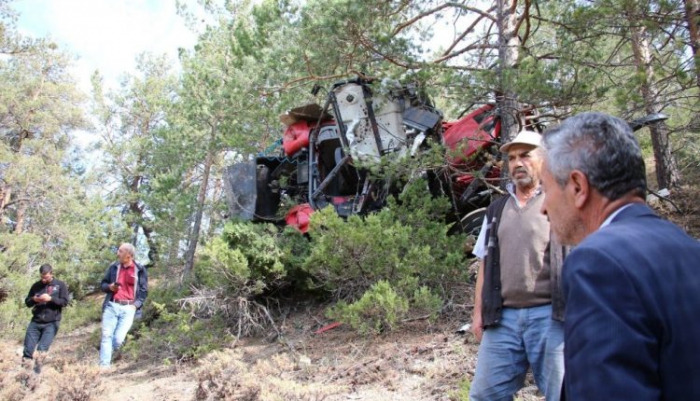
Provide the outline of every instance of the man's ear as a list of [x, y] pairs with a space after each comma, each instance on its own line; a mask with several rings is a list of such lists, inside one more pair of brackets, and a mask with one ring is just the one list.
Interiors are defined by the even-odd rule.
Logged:
[[569, 185], [570, 193], [573, 198], [575, 207], [579, 209], [583, 208], [587, 201], [589, 197], [590, 193], [590, 188], [587, 177], [579, 170], [574, 170], [570, 172], [569, 181]]

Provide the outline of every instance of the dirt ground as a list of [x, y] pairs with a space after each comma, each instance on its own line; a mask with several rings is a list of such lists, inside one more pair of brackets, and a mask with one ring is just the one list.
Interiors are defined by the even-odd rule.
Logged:
[[[474, 372], [477, 346], [471, 335], [455, 333], [471, 312], [471, 304], [453, 304], [451, 312], [435, 323], [419, 320], [408, 322], [401, 330], [379, 336], [363, 337], [342, 326], [317, 334], [317, 330], [327, 324], [322, 308], [307, 308], [304, 312], [289, 316], [282, 327], [284, 335], [271, 342], [261, 339], [242, 339], [227, 349], [212, 354], [195, 363], [167, 365], [156, 362], [144, 363], [124, 358], [114, 364], [111, 370], [103, 372], [97, 366], [99, 324], [93, 324], [70, 333], [60, 333], [53, 344], [50, 357], [40, 375], [19, 366], [22, 345], [18, 342], [3, 342], [0, 351], [1, 384], [0, 398], [15, 400], [102, 400], [113, 401], [136, 400], [158, 401], [199, 400], [370, 400], [393, 401], [416, 400], [465, 400], [467, 384]], [[528, 385], [520, 394], [519, 399], [524, 401], [541, 400], [530, 379]], [[470, 299], [471, 286], [465, 285], [465, 299]]]

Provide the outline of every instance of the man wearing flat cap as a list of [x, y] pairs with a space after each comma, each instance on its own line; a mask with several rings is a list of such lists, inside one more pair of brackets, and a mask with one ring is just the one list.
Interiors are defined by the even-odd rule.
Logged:
[[507, 187], [508, 195], [495, 200], [488, 208], [482, 229], [473, 252], [481, 260], [477, 279], [471, 330], [480, 343], [475, 374], [471, 384], [470, 400], [512, 400], [515, 393], [523, 387], [527, 369], [531, 368], [537, 385], [548, 401], [559, 400], [563, 375], [563, 303], [559, 288], [559, 277], [565, 249], [550, 240], [550, 226], [547, 218], [540, 213], [544, 198], [540, 184], [543, 153], [540, 147], [541, 134], [530, 131], [522, 131], [510, 142], [499, 148], [508, 157], [508, 169], [511, 180]]

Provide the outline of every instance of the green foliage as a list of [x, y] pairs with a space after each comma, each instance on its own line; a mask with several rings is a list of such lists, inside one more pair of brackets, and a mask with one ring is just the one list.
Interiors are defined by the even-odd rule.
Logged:
[[395, 327], [407, 316], [427, 316], [433, 320], [437, 317], [451, 282], [466, 280], [462, 247], [463, 237], [459, 235], [447, 236], [449, 226], [443, 221], [450, 206], [445, 198], [434, 198], [428, 193], [425, 182], [420, 178], [407, 184], [399, 199], [389, 199], [389, 206], [367, 217], [351, 216], [344, 222], [331, 207], [324, 209], [312, 215], [310, 232], [311, 250], [304, 267], [318, 285], [334, 294], [341, 301], [329, 312], [332, 317], [345, 322], [362, 332], [379, 332]]
[[83, 300], [79, 301], [75, 300], [67, 307], [63, 309], [61, 323], [61, 330], [65, 332], [71, 332], [76, 329], [87, 325], [94, 322], [100, 322], [102, 313], [102, 297], [96, 302]]
[[164, 363], [177, 363], [199, 358], [215, 350], [223, 348], [232, 338], [225, 334], [225, 323], [222, 317], [214, 316], [208, 319], [195, 318], [187, 311], [180, 310], [173, 312], [168, 310], [167, 305], [151, 301], [151, 305], [158, 317], [147, 326], [141, 323], [136, 324], [129, 335], [133, 341], [128, 341], [122, 351], [129, 354], [135, 359], [158, 360]]
[[343, 299], [327, 311], [328, 317], [345, 323], [362, 334], [377, 334], [392, 330], [400, 326], [401, 322], [413, 316], [421, 318], [427, 318], [432, 321], [436, 320], [443, 303], [442, 298], [434, 294], [425, 286], [418, 288], [411, 294], [406, 294], [405, 290], [415, 286], [415, 280], [408, 279], [393, 286], [384, 280], [378, 281], [355, 302], [349, 304]]
[[436, 321], [443, 304], [443, 300], [439, 295], [435, 294], [426, 286], [423, 286], [414, 291], [411, 301], [411, 311], [415, 314], [426, 314], [431, 321]]
[[[398, 200], [389, 200], [389, 206], [378, 212], [365, 217], [351, 216], [344, 222], [331, 207], [312, 214], [310, 233], [311, 239], [311, 252], [305, 264], [305, 270], [325, 288], [333, 292], [340, 299], [354, 299], [379, 280], [385, 280], [395, 285], [409, 278], [416, 278], [420, 284], [439, 289], [446, 281], [464, 279], [462, 244], [464, 240], [462, 235], [447, 236], [449, 227], [444, 221], [444, 215], [450, 209], [445, 199], [432, 197], [428, 192], [424, 181], [416, 180], [408, 185]], [[409, 295], [417, 286], [405, 292]]]
[[297, 288], [303, 288], [308, 277], [305, 272], [303, 266], [311, 251], [311, 246], [308, 238], [296, 229], [288, 226], [282, 232], [278, 237], [279, 245], [282, 251], [281, 259], [280, 260], [286, 271], [286, 275], [289, 281]]
[[[189, 294], [183, 287], [179, 286], [177, 282], [168, 279], [169, 275], [164, 274], [162, 279], [158, 276], [159, 285], [153, 286], [150, 282], [156, 281], [153, 272], [149, 272], [149, 291], [146, 304], [143, 309], [142, 317], [139, 323], [149, 325], [160, 317], [162, 312], [176, 313], [181, 309], [177, 300], [184, 297]], [[154, 305], [161, 305], [157, 307]]]
[[223, 348], [231, 338], [226, 332], [226, 324], [223, 318], [219, 315], [206, 318], [196, 317], [189, 311], [181, 309], [179, 301], [188, 295], [177, 283], [166, 281], [150, 290], [148, 300], [145, 306], [142, 319], [135, 321], [122, 352], [130, 354], [134, 359], [155, 360], [164, 363], [177, 363], [198, 358], [214, 350]]
[[276, 241], [277, 229], [271, 225], [261, 225], [249, 223], [231, 223], [226, 224], [222, 236], [213, 239], [204, 248], [196, 269], [196, 276], [199, 282], [210, 288], [219, 288], [223, 286], [227, 291], [244, 296], [261, 294], [264, 289], [275, 286], [287, 275], [282, 260], [286, 254]]
[[469, 400], [469, 395], [471, 384], [468, 378], [462, 378], [458, 384], [457, 390], [453, 390], [449, 392], [448, 397], [449, 401], [465, 401]]
[[[8, 280], [2, 283], [12, 289], [7, 298], [4, 302], [0, 303], [0, 337], [21, 341], [23, 337], [27, 326], [31, 318], [31, 310], [25, 306], [24, 300], [32, 283], [28, 277], [16, 276], [12, 280]], [[10, 284], [17, 287], [9, 287]]]
[[376, 282], [357, 302], [348, 305], [343, 300], [330, 309], [327, 314], [329, 318], [345, 322], [362, 334], [377, 334], [394, 329], [401, 319], [405, 317], [409, 309], [408, 300], [398, 294], [392, 287], [390, 283], [384, 280]]

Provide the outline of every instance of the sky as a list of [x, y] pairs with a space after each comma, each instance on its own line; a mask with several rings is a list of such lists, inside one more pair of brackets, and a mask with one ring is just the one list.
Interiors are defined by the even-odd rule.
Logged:
[[151, 52], [155, 54], [167, 54], [174, 63], [177, 59], [178, 48], [191, 49], [196, 42], [197, 34], [186, 27], [183, 18], [176, 14], [175, 0], [16, 0], [10, 4], [19, 14], [17, 25], [19, 32], [27, 36], [36, 37], [50, 37], [61, 47], [77, 57], [74, 69], [74, 75], [80, 82], [80, 87], [89, 94], [90, 88], [89, 78], [96, 69], [105, 77], [105, 87], [116, 87], [119, 77], [128, 72], [135, 72], [135, 59], [138, 54], [145, 52]]
[[[120, 78], [126, 73], [136, 73], [136, 56], [144, 52], [150, 52], [156, 55], [166, 54], [173, 63], [177, 62], [178, 48], [193, 49], [198, 35], [187, 27], [183, 18], [176, 13], [175, 0], [15, 0], [9, 5], [18, 12], [17, 29], [21, 35], [36, 38], [51, 38], [61, 48], [76, 57], [71, 71], [85, 95], [90, 95], [92, 89], [90, 79], [95, 70], [102, 74], [104, 90], [118, 89]], [[82, 130], [73, 132], [74, 144], [84, 151], [85, 168], [91, 169], [99, 158], [99, 154], [88, 150], [91, 144], [100, 139], [94, 133]], [[197, 0], [185, 0], [187, 4]]]

